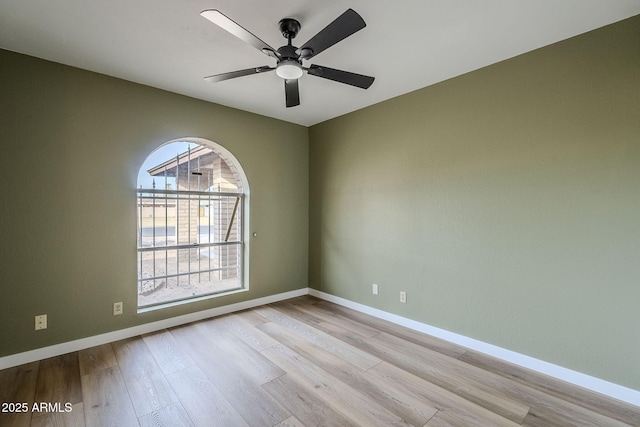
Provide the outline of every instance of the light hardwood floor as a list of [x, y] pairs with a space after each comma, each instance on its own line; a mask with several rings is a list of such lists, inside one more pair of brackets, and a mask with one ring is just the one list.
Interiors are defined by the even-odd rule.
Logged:
[[[640, 409], [451, 344], [309, 296], [298, 298], [76, 352], [0, 371], [0, 402], [28, 403], [27, 413], [0, 413], [0, 426], [230, 426], [386, 426], [403, 425], [426, 426], [640, 426]], [[59, 403], [58, 407], [32, 412], [34, 402]]]

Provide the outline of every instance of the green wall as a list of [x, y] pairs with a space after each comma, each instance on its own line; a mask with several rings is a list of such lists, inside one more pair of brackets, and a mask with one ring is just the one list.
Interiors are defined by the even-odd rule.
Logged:
[[[108, 332], [186, 313], [307, 287], [308, 233], [308, 128], [228, 108], [101, 75], [5, 51], [0, 53], [0, 356]], [[138, 170], [148, 154], [167, 140], [188, 136], [205, 138], [224, 146], [240, 161], [250, 184], [250, 229], [259, 235], [250, 241], [250, 291], [136, 315], [136, 232], [135, 187]], [[34, 315], [48, 313], [48, 330], [34, 332]], [[114, 301], [124, 301], [125, 315], [114, 317], [111, 313]]]
[[[640, 103], [640, 17], [636, 17], [311, 127], [310, 132], [310, 287], [639, 390], [640, 386]], [[398, 303], [400, 290], [408, 291], [408, 304]], [[371, 283], [380, 284], [380, 295], [372, 296]]]

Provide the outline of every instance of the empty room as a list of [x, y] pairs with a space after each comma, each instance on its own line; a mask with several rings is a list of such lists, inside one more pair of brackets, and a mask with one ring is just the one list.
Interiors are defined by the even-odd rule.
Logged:
[[9, 426], [640, 426], [640, 3], [636, 0], [451, 1], [243, 2], [224, 0], [106, 2], [70, 0], [51, 2], [0, 0], [0, 427]]

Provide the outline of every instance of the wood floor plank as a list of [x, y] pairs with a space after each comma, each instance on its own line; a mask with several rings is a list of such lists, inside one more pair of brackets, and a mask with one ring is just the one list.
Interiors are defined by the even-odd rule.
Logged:
[[368, 426], [373, 425], [381, 425], [390, 426], [406, 424], [403, 419], [367, 398], [365, 395], [334, 378], [318, 367], [284, 345], [278, 345], [264, 350], [263, 354], [286, 371], [288, 376], [302, 387], [308, 390], [313, 391], [317, 398], [322, 400], [335, 410], [358, 425]]
[[522, 425], [522, 426], [527, 427], [578, 427], [575, 423], [565, 424], [567, 423], [561, 424], [562, 420], [550, 413], [536, 413], [535, 411], [527, 415]]
[[0, 413], [0, 427], [28, 427], [31, 422], [31, 413], [30, 409], [34, 402], [36, 390], [40, 361], [34, 362], [2, 370], [0, 370], [0, 403], [26, 403], [29, 410], [25, 411], [21, 411], [13, 410]]
[[37, 417], [33, 417], [31, 427], [84, 427], [85, 425], [83, 403], [77, 403], [71, 407], [70, 412], [49, 412]]
[[194, 427], [194, 424], [180, 403], [175, 403], [168, 406], [153, 411], [139, 418], [140, 427]]
[[309, 305], [307, 304], [295, 304], [288, 301], [282, 301], [270, 304], [266, 307], [274, 309], [293, 319], [297, 320], [311, 327], [316, 328], [318, 324], [323, 321], [320, 317], [310, 313], [303, 309]]
[[319, 348], [323, 348], [340, 355], [346, 361], [365, 370], [375, 365], [381, 361], [378, 357], [354, 347], [316, 328], [314, 328], [271, 307], [263, 307], [257, 310], [264, 317], [287, 328], [291, 331], [306, 339], [309, 343]]
[[201, 335], [211, 342], [216, 356], [221, 363], [224, 363], [227, 369], [236, 373], [257, 385], [260, 385], [286, 373], [269, 361], [259, 352], [232, 333], [226, 330], [225, 323], [217, 321], [219, 319], [212, 319], [211, 321], [201, 322], [195, 325], [195, 329], [200, 329]]
[[295, 415], [296, 421], [307, 427], [357, 427], [356, 424], [332, 408], [325, 402], [317, 398], [316, 393], [302, 386], [287, 375], [285, 375], [262, 385], [263, 388], [291, 413]]
[[318, 299], [316, 304], [317, 306], [345, 317], [349, 319], [363, 323], [380, 331], [394, 335], [405, 340], [422, 346], [443, 354], [453, 357], [457, 357], [467, 352], [466, 348], [446, 341], [417, 331], [412, 330], [372, 316], [362, 313], [325, 301]]
[[86, 425], [91, 427], [98, 426], [138, 426], [138, 420], [131, 399], [129, 395], [120, 371], [119, 367], [111, 367], [82, 376], [83, 404]]
[[397, 337], [392, 336], [385, 332], [368, 339], [364, 339], [357, 335], [344, 331], [335, 330], [335, 335], [339, 335], [346, 342], [364, 351], [371, 353], [384, 360], [409, 372], [495, 412], [517, 423], [521, 423], [527, 414], [529, 409], [528, 405], [504, 395], [498, 387], [489, 387], [480, 382], [469, 380], [466, 376], [465, 366], [456, 359]]
[[482, 369], [510, 379], [530, 388], [534, 388], [542, 393], [554, 396], [590, 410], [607, 416], [630, 425], [640, 426], [640, 412], [637, 407], [605, 396], [594, 393], [582, 388], [542, 374], [523, 368], [487, 355], [469, 350], [458, 359]]
[[231, 404], [226, 397], [204, 373], [198, 366], [193, 366], [171, 373], [168, 377], [183, 407], [195, 426], [200, 427], [218, 426], [222, 427], [231, 426], [244, 426], [248, 425], [239, 413]]
[[[609, 423], [613, 425], [624, 425], [587, 409], [575, 405], [549, 395], [542, 394], [530, 387], [524, 387], [520, 384], [501, 376], [466, 363], [458, 359], [447, 357], [436, 353], [431, 355], [428, 350], [422, 350], [418, 347], [408, 346], [399, 338], [384, 333], [375, 337], [372, 342], [379, 340], [396, 346], [408, 359], [403, 362], [396, 359], [394, 363], [419, 376], [429, 380], [495, 412], [518, 422], [522, 422], [535, 406], [540, 413], [550, 414], [553, 407], [555, 415], [568, 422], [572, 419], [581, 420], [587, 425], [591, 423]], [[430, 360], [428, 365], [417, 363], [411, 359], [414, 355], [419, 358], [424, 358]], [[459, 387], [451, 388], [450, 384], [460, 383]], [[527, 402], [518, 407], [517, 402]], [[563, 414], [572, 414], [568, 418]]]
[[268, 320], [261, 316], [253, 309], [244, 310], [233, 313], [235, 316], [240, 317], [246, 322], [254, 326], [267, 322]]
[[[225, 397], [249, 425], [254, 426], [273, 425], [278, 423], [292, 415], [265, 391], [259, 386], [279, 376], [265, 375], [260, 373], [262, 369], [244, 369], [240, 366], [222, 350], [226, 345], [212, 333], [210, 328], [198, 322], [187, 327], [173, 328], [171, 332], [179, 343], [188, 351], [196, 364], [216, 387], [224, 391]], [[267, 362], [271, 364], [283, 374], [279, 368], [260, 355]], [[249, 351], [254, 351], [251, 347], [243, 343]]]
[[74, 404], [82, 402], [82, 389], [81, 384], [78, 352], [73, 352], [43, 360], [40, 364], [36, 392], [34, 402], [60, 403], [64, 405], [66, 403]]
[[424, 425], [438, 410], [426, 402], [401, 391], [397, 392], [392, 395], [388, 392], [387, 384], [383, 381], [374, 381], [368, 376], [367, 372], [345, 361], [335, 354], [329, 351], [309, 345], [304, 339], [290, 332], [285, 328], [273, 322], [257, 326], [275, 337], [278, 341], [331, 375], [354, 389], [366, 394], [371, 400], [395, 414], [412, 425]]
[[467, 421], [463, 419], [456, 417], [453, 413], [445, 411], [440, 411], [429, 420], [423, 427], [468, 427]]
[[0, 427], [29, 427], [31, 424], [31, 415], [30, 411], [20, 412], [11, 411], [6, 413], [0, 413]]
[[587, 419], [580, 417], [573, 418], [572, 413], [562, 413], [562, 411], [557, 409], [550, 410], [547, 408], [532, 407], [531, 411], [525, 419], [522, 425], [526, 427], [571, 427], [594, 426], [606, 426], [608, 427], [629, 426], [613, 419], [606, 420], [593, 418]]
[[520, 424], [507, 419], [481, 406], [467, 400], [453, 393], [387, 362], [383, 362], [368, 371], [369, 374], [387, 383], [391, 393], [402, 391], [413, 394], [417, 399], [425, 399], [441, 411], [454, 413], [469, 426], [482, 426], [486, 425], [499, 426], [516, 426]]
[[630, 425], [594, 412], [564, 401], [558, 398], [553, 405], [546, 404], [540, 406], [533, 404], [529, 413], [521, 425], [532, 427], [531, 426], [557, 427], [574, 426], [579, 427], [586, 426], [630, 427]]
[[280, 423], [277, 424], [273, 427], [306, 427], [295, 417], [291, 416], [285, 420]]
[[276, 340], [263, 333], [252, 323], [244, 317], [239, 315], [231, 314], [217, 319], [217, 323], [227, 330], [235, 335], [255, 350], [259, 352], [267, 348], [279, 344]]
[[117, 361], [111, 344], [108, 343], [103, 345], [97, 346], [79, 351], [78, 353], [80, 372], [81, 375], [85, 375], [106, 368], [117, 366]]
[[113, 343], [114, 351], [137, 416], [141, 417], [153, 411], [169, 406], [178, 400], [173, 390], [141, 337], [136, 337]]
[[157, 332], [143, 335], [142, 338], [164, 374], [169, 374], [195, 365], [195, 363], [185, 351], [181, 347], [170, 332], [166, 330], [162, 330]]
[[[318, 326], [327, 323], [329, 323], [344, 329], [361, 335], [365, 337], [372, 337], [380, 333], [381, 331], [360, 322], [358, 322], [312, 304], [290, 304], [291, 308], [317, 319]], [[281, 307], [290, 307], [280, 304], [273, 307], [277, 309]], [[286, 311], [292, 316], [293, 312], [291, 309]]]
[[223, 372], [219, 370], [213, 369], [209, 366], [205, 370], [208, 377], [212, 378], [215, 384], [220, 384], [228, 400], [249, 426], [274, 425], [292, 415], [270, 395], [263, 390], [260, 385], [256, 385], [240, 375], [237, 375], [231, 372]]
[[385, 355], [385, 360], [392, 361], [396, 365], [414, 374], [494, 412], [517, 423], [521, 423], [529, 412], [530, 406], [503, 393], [502, 389], [508, 381], [502, 377], [496, 376], [460, 361], [386, 333], [382, 333], [368, 341], [371, 347]]

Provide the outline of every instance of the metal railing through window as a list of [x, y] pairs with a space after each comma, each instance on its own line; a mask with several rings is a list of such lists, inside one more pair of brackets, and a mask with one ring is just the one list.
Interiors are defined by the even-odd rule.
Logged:
[[138, 189], [137, 193], [138, 227], [137, 233], [139, 306], [142, 307], [242, 288], [243, 230], [244, 194], [202, 191], [186, 191], [166, 189]]

